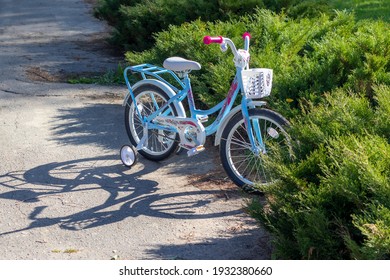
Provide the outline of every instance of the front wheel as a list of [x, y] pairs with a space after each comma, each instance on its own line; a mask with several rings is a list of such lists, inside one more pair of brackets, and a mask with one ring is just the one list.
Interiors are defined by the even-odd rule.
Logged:
[[256, 145], [258, 151], [254, 151], [250, 142], [244, 119], [241, 113], [236, 114], [229, 122], [223, 132], [220, 147], [220, 155], [222, 164], [226, 172], [233, 182], [240, 187], [246, 190], [253, 190], [254, 184], [263, 185], [267, 184], [272, 181], [264, 166], [264, 155], [270, 155], [269, 150], [275, 144], [284, 148], [290, 150], [290, 139], [285, 129], [289, 124], [287, 120], [275, 112], [265, 109], [249, 109], [249, 116]]

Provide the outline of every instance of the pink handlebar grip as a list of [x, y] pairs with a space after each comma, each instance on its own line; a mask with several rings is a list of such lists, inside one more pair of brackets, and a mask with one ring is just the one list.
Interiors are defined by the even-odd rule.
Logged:
[[244, 40], [246, 37], [250, 37], [248, 38], [251, 39], [251, 36], [249, 32], [245, 32], [242, 37]]
[[215, 43], [222, 44], [223, 42], [223, 38], [222, 36], [214, 37], [209, 36], [205, 36], [203, 39], [203, 43], [207, 45], [212, 44], [210, 43]]

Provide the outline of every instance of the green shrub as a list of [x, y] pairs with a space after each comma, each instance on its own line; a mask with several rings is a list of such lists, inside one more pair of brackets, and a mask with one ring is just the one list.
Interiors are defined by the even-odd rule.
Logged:
[[293, 18], [316, 17], [322, 14], [330, 13], [331, 6], [329, 5], [328, 1], [322, 0], [303, 0], [305, 1], [297, 0], [264, 0], [264, 3], [267, 8], [278, 13], [283, 12], [289, 16]]
[[233, 0], [149, 0], [142, 1], [137, 0], [102, 0], [95, 11], [96, 16], [108, 20], [115, 28], [112, 39], [113, 43], [123, 47], [128, 50], [135, 50], [139, 51], [152, 47], [155, 41], [154, 40], [153, 34], [161, 31], [167, 28], [171, 25], [177, 25], [199, 19], [206, 21], [227, 20], [232, 17], [249, 13], [257, 7], [263, 7], [262, 0], [252, 0], [241, 2]]
[[154, 43], [154, 34], [166, 29], [171, 25], [177, 25], [199, 19], [203, 21], [224, 21], [244, 15], [253, 14], [257, 8], [268, 8], [274, 11], [284, 11], [285, 14], [294, 18], [300, 18], [308, 16], [318, 16], [325, 13], [331, 13], [330, 7], [326, 1], [304, 0], [283, 1], [251, 0], [242, 1], [230, 0], [147, 0], [143, 1], [139, 0], [101, 0], [95, 11], [95, 15], [106, 20], [115, 27], [111, 41], [116, 45], [123, 47], [127, 50], [141, 51], [152, 47]]
[[374, 98], [378, 107], [375, 113], [376, 115], [376, 123], [374, 124], [378, 134], [385, 138], [387, 138], [390, 144], [390, 104], [389, 100], [390, 98], [389, 94], [388, 87], [384, 86], [375, 86], [374, 89], [375, 93]]
[[385, 207], [381, 205], [372, 204], [368, 209], [364, 211], [362, 215], [357, 216], [353, 216], [353, 223], [362, 233], [365, 238], [364, 243], [360, 246], [348, 236], [346, 238], [347, 243], [349, 243], [349, 248], [351, 248], [351, 254], [354, 259], [390, 259], [390, 212], [389, 207]]
[[134, 6], [139, 3], [143, 0], [99, 0], [97, 6], [94, 11], [95, 16], [98, 17], [103, 18], [108, 21], [111, 25], [116, 25], [121, 24], [121, 16], [120, 11], [119, 11], [121, 6]]
[[357, 19], [381, 19], [385, 20], [389, 22], [390, 20], [390, 0], [328, 0], [329, 5], [336, 9], [343, 10], [345, 9], [350, 11], [353, 10], [356, 15]]
[[327, 1], [316, 0], [302, 1], [296, 0], [298, 1], [294, 1], [294, 5], [292, 5], [287, 9], [287, 13], [290, 17], [295, 18], [303, 18], [307, 17], [307, 18], [320, 16], [322, 14], [331, 14], [331, 7]]
[[[235, 71], [230, 53], [221, 53], [217, 45], [206, 46], [201, 43], [204, 35], [220, 35], [231, 38], [237, 46], [242, 48], [242, 33], [248, 31], [252, 34], [251, 49], [251, 67], [265, 67], [274, 69], [274, 81], [272, 94], [268, 101], [284, 115], [292, 117], [302, 99], [319, 103], [323, 93], [339, 88], [348, 88], [366, 95], [372, 99], [372, 86], [376, 83], [390, 84], [390, 36], [388, 36], [388, 24], [382, 22], [364, 21], [356, 23], [352, 14], [338, 13], [332, 17], [325, 15], [311, 19], [289, 19], [282, 15], [276, 15], [266, 10], [257, 10], [255, 14], [233, 19], [227, 22], [206, 23], [199, 20], [179, 26], [170, 26], [167, 31], [157, 33], [155, 47], [143, 52], [128, 52], [126, 57], [130, 65], [148, 62], [161, 65], [164, 59], [170, 56], [180, 56], [200, 62], [203, 68], [200, 72], [192, 73], [195, 91], [199, 101], [211, 107], [224, 98]], [[285, 102], [292, 98], [292, 103]]]
[[[267, 204], [259, 208], [252, 204], [249, 211], [257, 218], [273, 233], [275, 247], [274, 258], [288, 259], [390, 259], [390, 153], [388, 111], [390, 104], [390, 86], [374, 87], [374, 99], [379, 101], [374, 107], [365, 97], [340, 90], [326, 96], [326, 101], [320, 106], [310, 106], [309, 110], [296, 119], [290, 132], [293, 139], [294, 161], [284, 156], [267, 164], [269, 169], [279, 180], [264, 190], [267, 198]], [[388, 114], [383, 123], [383, 114]]]

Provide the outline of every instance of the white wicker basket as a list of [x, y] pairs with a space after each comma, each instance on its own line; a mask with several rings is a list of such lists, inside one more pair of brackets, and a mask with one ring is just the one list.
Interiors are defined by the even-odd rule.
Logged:
[[265, 97], [270, 95], [272, 86], [272, 79], [273, 73], [272, 69], [262, 68], [253, 68], [255, 69], [243, 70], [242, 73], [242, 78], [243, 82], [244, 92], [247, 98], [252, 99], [256, 99]]

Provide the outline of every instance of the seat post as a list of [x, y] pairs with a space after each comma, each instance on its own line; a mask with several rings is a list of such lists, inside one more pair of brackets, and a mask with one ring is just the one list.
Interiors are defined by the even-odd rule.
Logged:
[[182, 79], [188, 78], [188, 74], [192, 71], [190, 70], [186, 70], [188, 71], [175, 71], [175, 72], [181, 80]]

